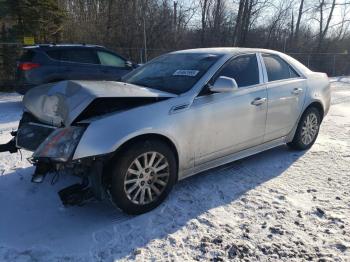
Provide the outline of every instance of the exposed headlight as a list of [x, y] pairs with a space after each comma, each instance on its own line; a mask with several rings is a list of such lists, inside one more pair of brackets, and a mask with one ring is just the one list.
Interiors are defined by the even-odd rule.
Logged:
[[49, 158], [55, 161], [66, 162], [71, 158], [73, 153], [76, 148], [85, 129], [84, 127], [78, 127], [72, 126], [70, 127], [57, 129], [48, 136], [45, 140], [37, 149], [33, 154], [33, 158]]

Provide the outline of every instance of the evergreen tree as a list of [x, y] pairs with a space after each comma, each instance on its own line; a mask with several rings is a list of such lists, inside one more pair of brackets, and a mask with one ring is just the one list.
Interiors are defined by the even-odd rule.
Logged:
[[60, 41], [60, 39], [62, 28], [62, 23], [65, 16], [65, 11], [59, 5], [57, 0], [0, 0], [0, 7], [2, 4], [7, 11], [7, 16], [12, 18], [15, 22], [15, 24], [13, 28], [16, 33], [17, 38], [20, 42], [24, 36], [34, 36], [37, 43], [38, 42]]

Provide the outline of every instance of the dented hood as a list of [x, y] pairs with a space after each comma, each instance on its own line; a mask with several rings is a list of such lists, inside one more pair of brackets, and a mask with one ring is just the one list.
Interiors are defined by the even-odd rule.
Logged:
[[177, 95], [157, 90], [120, 82], [108, 81], [61, 81], [63, 82], [52, 83], [39, 86], [32, 89], [27, 92], [23, 99], [23, 103], [26, 110], [33, 114], [36, 118], [44, 123], [55, 126], [68, 126], [97, 98], [163, 98], [175, 97]]

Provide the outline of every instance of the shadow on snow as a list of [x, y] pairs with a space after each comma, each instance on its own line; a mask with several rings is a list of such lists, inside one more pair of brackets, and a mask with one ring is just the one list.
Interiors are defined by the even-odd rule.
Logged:
[[62, 175], [58, 183], [51, 185], [51, 179], [49, 175], [42, 185], [30, 184], [30, 178], [34, 168], [18, 169], [14, 172], [0, 176], [0, 205], [1, 209], [0, 224], [0, 252], [2, 247], [13, 248], [18, 251], [36, 252], [36, 259], [51, 256], [58, 258], [67, 257], [73, 258], [84, 257], [89, 253], [86, 259], [96, 260], [106, 258], [118, 259], [132, 255], [136, 248], [142, 247], [152, 240], [165, 238], [169, 234], [180, 230], [185, 224], [211, 209], [231, 203], [247, 192], [263, 183], [280, 175], [302, 156], [304, 152], [295, 152], [288, 150], [285, 145], [202, 173], [179, 182], [174, 188], [167, 200], [158, 208], [148, 213], [136, 217], [128, 216], [117, 210], [107, 201], [89, 203], [81, 207], [74, 207], [64, 208], [61, 204], [56, 191], [75, 182], [75, 178]]

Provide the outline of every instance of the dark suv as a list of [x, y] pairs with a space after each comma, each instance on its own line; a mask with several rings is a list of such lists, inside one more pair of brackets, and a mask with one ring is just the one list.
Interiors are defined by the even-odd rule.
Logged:
[[124, 75], [134, 69], [136, 65], [117, 54], [103, 47], [94, 45], [75, 44], [69, 45], [57, 45], [52, 44], [48, 45], [41, 45], [25, 47], [22, 55], [17, 65], [17, 86], [16, 91], [22, 95], [28, 90], [36, 85], [64, 80], [111, 80], [118, 81]]

